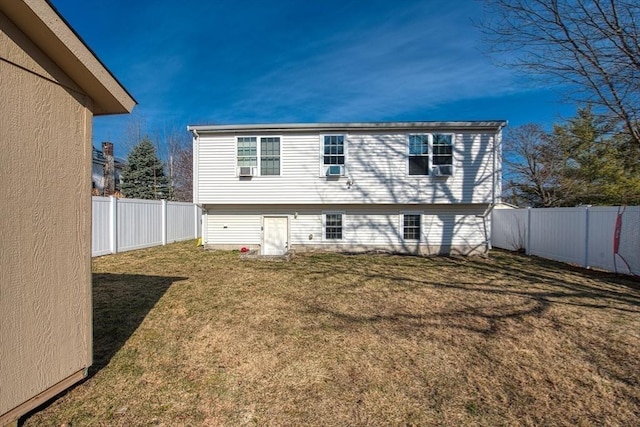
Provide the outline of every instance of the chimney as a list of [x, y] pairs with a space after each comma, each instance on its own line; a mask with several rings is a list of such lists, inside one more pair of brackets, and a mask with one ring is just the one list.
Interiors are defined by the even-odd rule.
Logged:
[[103, 190], [103, 196], [109, 196], [115, 193], [115, 169], [114, 158], [113, 151], [114, 153], [113, 143], [109, 142], [102, 142], [102, 151], [105, 162], [103, 169], [103, 179], [104, 183]]

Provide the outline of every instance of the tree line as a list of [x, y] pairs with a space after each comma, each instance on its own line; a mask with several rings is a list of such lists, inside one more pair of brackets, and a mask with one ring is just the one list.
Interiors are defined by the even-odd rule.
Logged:
[[486, 18], [478, 24], [486, 36], [485, 42], [491, 54], [505, 65], [524, 72], [527, 78], [537, 78], [539, 83], [556, 88], [578, 107], [576, 116], [556, 125], [548, 132], [535, 123], [506, 130], [503, 141], [505, 189], [505, 200], [515, 204], [537, 207], [570, 206], [585, 204], [640, 204], [640, 3], [636, 0], [484, 0]]
[[160, 158], [156, 144], [149, 135], [142, 136], [140, 118], [134, 118], [129, 127], [125, 139], [130, 148], [126, 164], [121, 175], [121, 184], [120, 191], [123, 196], [130, 198], [192, 202], [193, 198], [192, 189], [192, 144], [188, 135], [174, 132], [162, 137], [156, 137], [162, 142], [162, 146], [166, 151], [166, 162]]
[[520, 206], [543, 207], [557, 207], [562, 206], [640, 204], [640, 147], [632, 141], [627, 133], [614, 130], [616, 125], [595, 114], [590, 106], [578, 109], [577, 115], [563, 123], [555, 125], [551, 131], [547, 131], [537, 124], [527, 124], [506, 130], [503, 140], [504, 190], [503, 199], [507, 202]]

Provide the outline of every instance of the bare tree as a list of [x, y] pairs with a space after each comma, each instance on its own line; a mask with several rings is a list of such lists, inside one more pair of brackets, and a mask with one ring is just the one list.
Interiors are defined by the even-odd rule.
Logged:
[[528, 124], [521, 126], [507, 129], [503, 138], [503, 142], [505, 173], [505, 199], [517, 205], [529, 205], [533, 207], [544, 207], [561, 206], [567, 197], [571, 194], [574, 183], [564, 175], [565, 166], [567, 157], [562, 148], [556, 144], [556, 138], [544, 131], [538, 124]]
[[488, 18], [481, 24], [494, 53], [507, 53], [505, 62], [572, 89], [567, 94], [570, 98], [581, 103], [590, 103], [618, 121], [634, 143], [640, 145], [640, 2], [636, 0], [484, 0]]
[[133, 114], [130, 114], [127, 120], [126, 126], [121, 134], [119, 143], [123, 151], [129, 153], [149, 134], [145, 117], [138, 112], [138, 110], [134, 110]]
[[168, 135], [165, 142], [168, 150], [168, 172], [175, 200], [189, 202], [193, 202], [193, 154], [192, 143], [188, 133], [176, 131]]

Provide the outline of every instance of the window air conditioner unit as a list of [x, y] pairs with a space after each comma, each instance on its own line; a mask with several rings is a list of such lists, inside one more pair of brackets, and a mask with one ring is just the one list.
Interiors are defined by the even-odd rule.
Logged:
[[344, 175], [344, 167], [341, 165], [331, 165], [327, 168], [327, 172], [326, 175], [329, 176], [340, 176]]
[[453, 174], [453, 165], [436, 165], [432, 166], [432, 176], [437, 177], [441, 177], [452, 176]]
[[249, 177], [254, 176], [255, 168], [248, 166], [243, 166], [239, 167], [239, 176], [242, 177]]

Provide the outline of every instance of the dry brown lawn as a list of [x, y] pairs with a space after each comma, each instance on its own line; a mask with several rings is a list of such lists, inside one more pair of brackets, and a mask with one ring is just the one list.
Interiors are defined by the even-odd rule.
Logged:
[[94, 364], [88, 380], [25, 419], [24, 425], [161, 426], [285, 426], [464, 425], [633, 426], [640, 420], [640, 284], [632, 279], [583, 270], [540, 259], [493, 250], [489, 258], [425, 258], [404, 256], [319, 254], [298, 255], [288, 262], [245, 261], [235, 252], [206, 252], [189, 242], [94, 259]]

